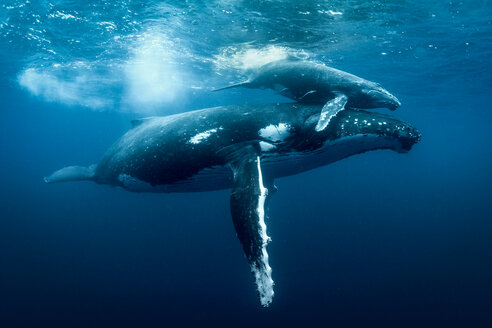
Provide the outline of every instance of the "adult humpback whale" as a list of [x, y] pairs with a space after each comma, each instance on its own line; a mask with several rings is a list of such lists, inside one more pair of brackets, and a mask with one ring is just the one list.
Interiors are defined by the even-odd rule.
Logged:
[[378, 84], [340, 70], [335, 69], [318, 62], [286, 59], [272, 62], [264, 65], [255, 72], [248, 81], [215, 90], [216, 91], [237, 87], [256, 88], [270, 88], [289, 98], [293, 99], [300, 103], [317, 104], [324, 105], [316, 130], [321, 130], [325, 128], [336, 114], [346, 107], [364, 109], [385, 107], [394, 110], [401, 105], [398, 99]]
[[273, 183], [275, 178], [292, 175], [331, 163], [352, 155], [378, 149], [389, 149], [399, 152], [407, 152], [420, 138], [419, 132], [408, 124], [383, 114], [351, 110], [343, 111], [333, 119], [327, 128], [321, 131], [315, 129], [320, 116], [320, 106], [297, 104], [274, 104], [215, 107], [164, 117], [157, 117], [134, 121], [134, 126], [108, 149], [99, 164], [86, 167], [73, 166], [64, 168], [45, 178], [48, 183], [77, 180], [91, 180], [97, 183], [120, 186], [131, 191], [170, 192], [206, 191], [233, 187], [230, 202], [234, 225], [256, 282], [261, 304], [267, 306], [271, 303], [273, 295], [273, 284], [266, 246], [270, 239], [267, 235], [265, 221], [265, 204], [275, 189]]

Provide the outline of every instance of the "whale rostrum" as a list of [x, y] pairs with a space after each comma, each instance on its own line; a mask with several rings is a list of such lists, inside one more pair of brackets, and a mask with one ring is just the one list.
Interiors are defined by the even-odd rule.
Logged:
[[420, 137], [420, 133], [407, 123], [379, 113], [348, 109], [340, 112], [329, 121], [322, 119], [321, 105], [296, 104], [241, 105], [210, 108], [162, 117], [156, 117], [134, 121], [133, 127], [108, 149], [98, 164], [87, 167], [70, 166], [57, 171], [44, 179], [49, 183], [80, 180], [89, 180], [102, 184], [117, 186], [136, 192], [180, 192], [203, 191], [232, 188], [230, 201], [231, 213], [235, 229], [255, 280], [261, 304], [268, 307], [274, 296], [272, 275], [266, 247], [270, 240], [267, 234], [266, 219], [266, 206], [275, 190], [274, 179], [293, 175], [323, 166], [353, 155], [377, 149], [387, 149], [402, 153], [408, 152]]

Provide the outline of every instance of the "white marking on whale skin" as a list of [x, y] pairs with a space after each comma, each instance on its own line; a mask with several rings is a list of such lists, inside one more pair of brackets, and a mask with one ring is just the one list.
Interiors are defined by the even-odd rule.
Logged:
[[267, 152], [272, 150], [276, 148], [276, 146], [270, 143], [264, 142], [265, 141], [260, 141], [259, 143], [261, 151], [263, 152]]
[[264, 206], [268, 190], [264, 187], [260, 162], [260, 158], [258, 155], [257, 160], [257, 165], [259, 176], [259, 184], [260, 192], [257, 209], [260, 229], [260, 235], [262, 239], [262, 255], [261, 259], [264, 269], [252, 265], [251, 268], [255, 278], [260, 298], [261, 304], [266, 307], [271, 303], [274, 295], [273, 286], [274, 282], [271, 276], [272, 269], [271, 268], [268, 261], [269, 257], [266, 248], [267, 245], [272, 239], [267, 235], [266, 230]]
[[198, 144], [207, 139], [212, 134], [217, 132], [217, 129], [215, 128], [197, 134], [191, 138], [189, 139], [188, 143], [194, 144]]
[[259, 130], [258, 134], [262, 137], [269, 140], [276, 142], [282, 141], [286, 139], [290, 134], [289, 129], [290, 131], [290, 125], [285, 123], [278, 123], [280, 124], [276, 125], [271, 124], [266, 127]]

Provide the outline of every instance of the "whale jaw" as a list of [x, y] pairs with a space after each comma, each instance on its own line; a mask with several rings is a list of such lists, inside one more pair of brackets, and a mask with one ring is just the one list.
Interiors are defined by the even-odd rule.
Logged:
[[393, 95], [385, 89], [379, 86], [374, 88], [367, 91], [363, 91], [362, 94], [364, 104], [359, 107], [364, 108], [386, 108], [393, 111], [400, 107], [401, 103], [397, 97]]

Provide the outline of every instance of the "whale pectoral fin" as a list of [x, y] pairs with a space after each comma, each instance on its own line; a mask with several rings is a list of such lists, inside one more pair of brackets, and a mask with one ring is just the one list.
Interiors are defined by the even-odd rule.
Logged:
[[317, 132], [324, 130], [328, 125], [331, 119], [337, 115], [340, 111], [344, 109], [348, 99], [346, 95], [341, 94], [326, 103], [323, 107], [317, 124], [315, 128]]
[[233, 188], [230, 201], [232, 218], [239, 239], [241, 243], [255, 280], [260, 299], [261, 304], [266, 307], [271, 303], [274, 294], [273, 289], [273, 281], [271, 277], [271, 269], [268, 262], [268, 255], [266, 249], [267, 244], [270, 240], [266, 233], [265, 216], [265, 203], [268, 197], [268, 190], [264, 187], [259, 154], [252, 145], [248, 145], [246, 149], [241, 150], [241, 156], [236, 156], [229, 164], [232, 169], [234, 178]]

